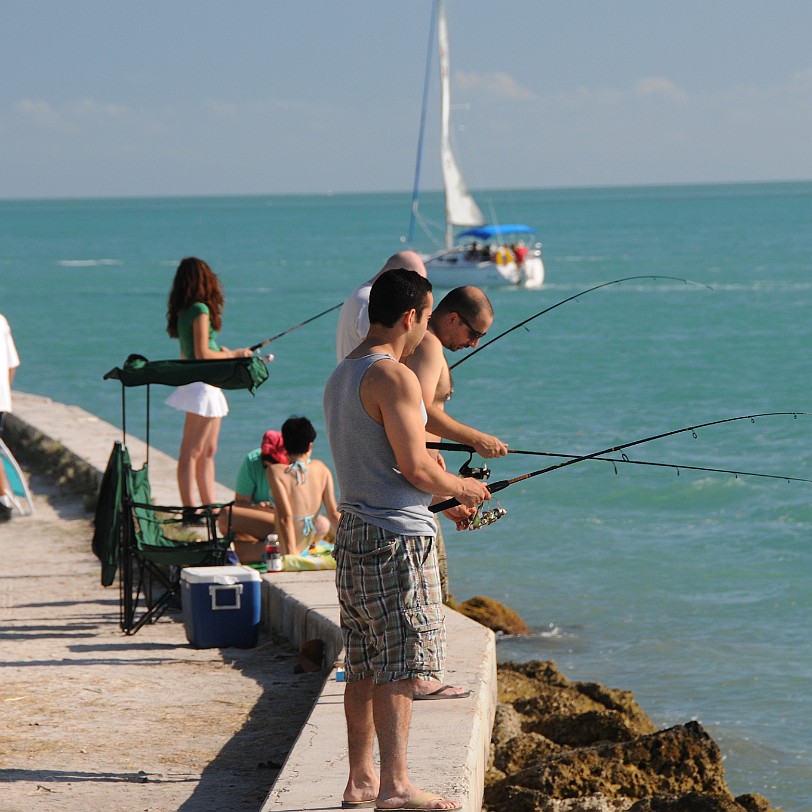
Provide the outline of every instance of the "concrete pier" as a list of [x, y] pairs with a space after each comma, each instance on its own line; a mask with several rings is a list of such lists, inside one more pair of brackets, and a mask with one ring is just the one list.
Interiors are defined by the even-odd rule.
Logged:
[[[344, 684], [336, 681], [332, 663], [340, 659], [342, 649], [333, 572], [301, 572], [264, 575], [262, 587], [262, 615], [265, 626], [299, 646], [309, 640], [322, 639], [325, 649], [325, 684], [308, 720], [262, 807], [262, 811], [296, 812], [339, 808], [347, 771], [347, 747], [342, 701]], [[489, 630], [453, 611], [447, 609], [448, 651], [446, 681], [473, 691], [466, 699], [415, 702], [413, 712], [408, 763], [414, 781], [425, 788], [458, 799], [466, 812], [480, 812], [496, 700], [496, 660], [494, 636]], [[121, 430], [76, 406], [69, 406], [41, 397], [15, 391], [13, 415], [9, 416], [8, 432], [42, 448], [44, 453], [65, 455], [87, 478], [100, 480], [114, 442], [122, 439]], [[150, 475], [153, 497], [157, 503], [177, 504], [176, 460], [153, 447], [149, 451]], [[127, 443], [135, 466], [147, 458], [144, 442], [128, 434]], [[217, 498], [226, 501], [232, 498], [233, 490], [218, 484]], [[138, 633], [148, 636], [149, 626]]]

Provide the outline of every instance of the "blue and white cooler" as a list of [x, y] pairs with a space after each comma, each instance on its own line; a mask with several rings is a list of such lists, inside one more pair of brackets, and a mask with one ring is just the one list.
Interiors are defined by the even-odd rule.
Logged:
[[261, 606], [261, 575], [253, 568], [242, 566], [223, 566], [219, 567], [186, 567], [181, 570], [181, 589], [183, 620], [188, 641], [195, 648], [238, 647], [251, 648], [257, 644], [260, 624]]

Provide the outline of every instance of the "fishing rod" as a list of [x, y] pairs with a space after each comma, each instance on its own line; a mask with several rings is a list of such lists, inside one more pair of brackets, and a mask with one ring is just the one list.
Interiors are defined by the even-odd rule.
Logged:
[[272, 342], [321, 317], [340, 308], [344, 304], [342, 302], [327, 309], [307, 319], [296, 325], [285, 330], [250, 347], [250, 351], [254, 352], [266, 346]]
[[[754, 424], [756, 418], [775, 416], [793, 416], [796, 420], [799, 415], [812, 416], [812, 412], [773, 412], [739, 416], [697, 424], [661, 433], [607, 448], [589, 454], [571, 457], [562, 462], [506, 480], [501, 480], [488, 485], [488, 489], [492, 494], [508, 487], [513, 484], [581, 462], [594, 459], [632, 447], [656, 440], [690, 431], [696, 438], [696, 430], [707, 427], [749, 419]], [[442, 511], [460, 504], [456, 499], [452, 498], [430, 506], [429, 510], [434, 513]]]
[[[625, 464], [668, 468], [676, 471], [678, 477], [681, 470], [687, 470], [730, 474], [736, 476], [743, 476], [779, 479], [789, 482], [794, 481], [812, 483], [812, 479], [781, 475], [699, 466], [629, 459], [625, 454], [621, 453], [621, 458], [601, 456], [591, 457], [590, 459], [613, 463], [617, 475], [617, 464]], [[490, 473], [489, 469], [485, 466], [478, 468], [471, 468], [470, 463], [472, 456], [476, 452], [473, 447], [461, 444], [451, 443], [438, 443], [428, 442], [427, 447], [441, 450], [465, 452], [471, 455], [460, 471], [462, 476], [471, 476], [478, 478], [487, 479]], [[530, 451], [509, 449], [507, 453], [514, 454], [540, 456], [569, 459], [574, 461], [583, 459], [577, 455], [538, 451]]]
[[655, 275], [636, 275], [613, 280], [597, 285], [582, 291], [558, 302], [527, 318], [486, 342], [477, 347], [450, 366], [448, 370], [452, 370], [459, 365], [504, 336], [558, 307], [596, 290], [609, 286], [629, 281], [645, 279], [662, 279], [682, 282], [682, 283], [700, 286], [712, 290], [714, 289], [707, 284], [673, 276]]

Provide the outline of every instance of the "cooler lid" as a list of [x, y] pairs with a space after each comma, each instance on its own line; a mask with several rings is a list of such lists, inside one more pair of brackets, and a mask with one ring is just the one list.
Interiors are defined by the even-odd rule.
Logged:
[[246, 566], [211, 566], [209, 567], [184, 567], [181, 572], [181, 580], [191, 583], [235, 584], [236, 583], [261, 580], [261, 575], [257, 570]]

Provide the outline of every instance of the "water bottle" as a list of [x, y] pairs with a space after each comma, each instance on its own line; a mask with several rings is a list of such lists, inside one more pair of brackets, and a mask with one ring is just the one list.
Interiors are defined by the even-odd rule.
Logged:
[[265, 539], [265, 549], [263, 558], [266, 564], [266, 572], [279, 572], [283, 571], [283, 563], [278, 544], [278, 536], [275, 534], [268, 534]]

